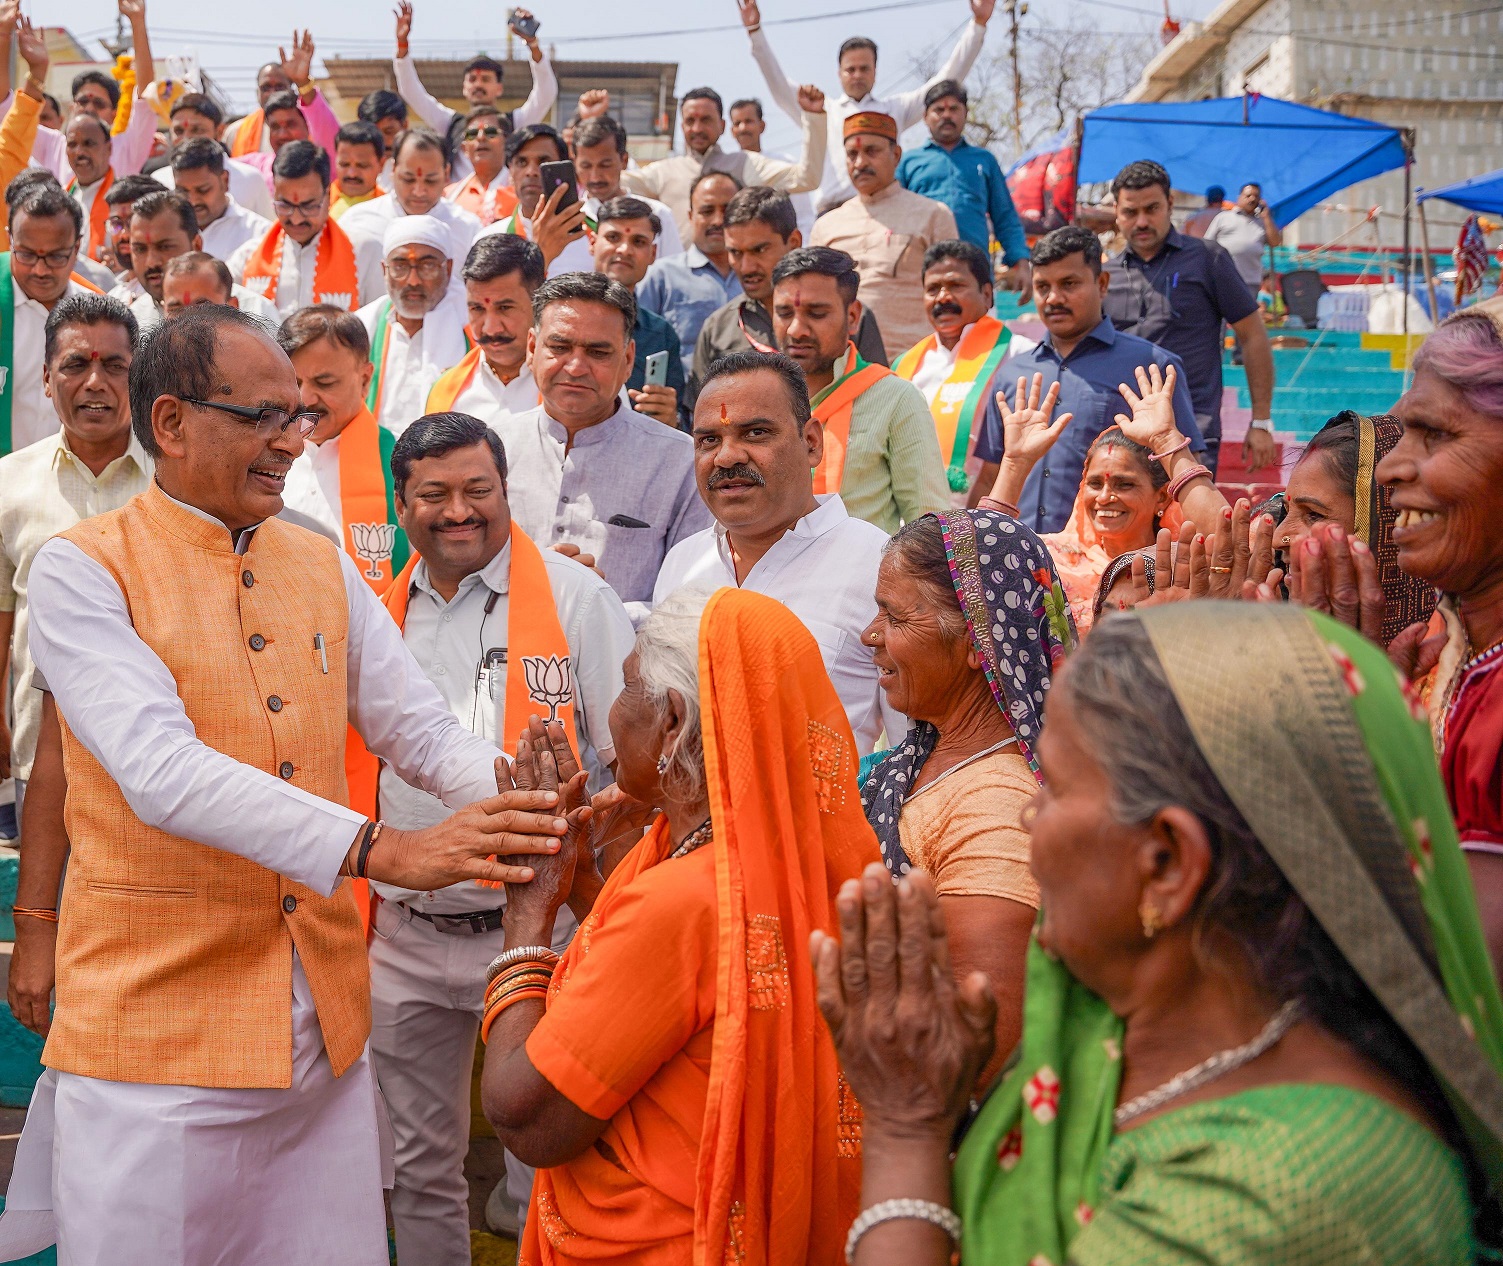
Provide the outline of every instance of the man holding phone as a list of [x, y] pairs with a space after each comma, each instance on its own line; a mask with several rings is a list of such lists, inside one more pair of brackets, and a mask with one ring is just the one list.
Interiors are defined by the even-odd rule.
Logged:
[[[413, 19], [413, 7], [409, 0], [399, 0], [396, 16], [396, 55], [393, 64], [398, 91], [421, 120], [440, 133], [447, 134], [454, 159], [453, 178], [461, 181], [471, 173], [470, 161], [462, 153], [465, 111], [454, 111], [426, 91], [418, 76], [408, 48]], [[512, 127], [518, 131], [546, 118], [558, 94], [553, 68], [537, 39], [538, 21], [529, 11], [520, 8], [509, 11], [508, 24], [527, 46], [533, 65], [533, 85], [525, 102], [510, 112]], [[502, 63], [482, 54], [465, 65], [462, 92], [470, 110], [482, 105], [498, 106], [504, 94]]]
[[[671, 426], [679, 426], [678, 403], [686, 384], [677, 335], [671, 325], [661, 316], [638, 303], [633, 338], [635, 346], [634, 364], [626, 389], [634, 409]], [[594, 270], [634, 291], [657, 255], [656, 240], [662, 228], [657, 214], [643, 200], [628, 196], [613, 198], [599, 207], [594, 246]]]
[[519, 203], [513, 213], [487, 227], [482, 235], [508, 233], [534, 240], [542, 252], [549, 277], [572, 271], [593, 271], [593, 261], [585, 234], [584, 215], [566, 145], [556, 130], [541, 123], [523, 128], [508, 138], [506, 146], [507, 164]]
[[1218, 242], [1231, 256], [1239, 275], [1248, 288], [1253, 301], [1257, 301], [1262, 282], [1264, 249], [1281, 245], [1282, 235], [1262, 197], [1260, 184], [1248, 182], [1241, 189], [1234, 206], [1217, 214], [1204, 234], [1204, 240]]

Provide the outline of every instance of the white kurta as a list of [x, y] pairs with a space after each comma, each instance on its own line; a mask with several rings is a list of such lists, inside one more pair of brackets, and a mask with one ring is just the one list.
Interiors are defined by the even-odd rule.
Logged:
[[[49, 309], [27, 296], [18, 280], [13, 282], [14, 331], [13, 336], [14, 363], [8, 367], [0, 366], [11, 374], [11, 451], [17, 451], [57, 432], [61, 426], [51, 398], [47, 396], [43, 381], [44, 335]], [[70, 280], [62, 297], [92, 293]]]
[[529, 365], [524, 364], [519, 374], [509, 383], [503, 383], [482, 356], [477, 370], [451, 407], [455, 410], [478, 418], [496, 430], [505, 418], [528, 412], [538, 407], [541, 397]]
[[[428, 315], [416, 333], [410, 336], [394, 315], [388, 317], [388, 334], [383, 363], [379, 366], [380, 394], [375, 413], [378, 422], [398, 436], [414, 421], [425, 414], [428, 395], [442, 373], [460, 361], [466, 353], [464, 309], [451, 293]], [[372, 357], [379, 353], [375, 334], [382, 314], [390, 308], [390, 298], [383, 298], [356, 311], [372, 341]]]
[[[281, 253], [275, 304], [281, 316], [286, 317], [296, 310], [313, 304], [319, 236], [302, 246], [284, 235]], [[351, 310], [373, 301], [386, 292], [380, 264], [382, 257], [380, 241], [362, 240], [352, 242], [356, 258], [358, 295], [351, 297]], [[235, 281], [243, 285], [247, 263], [264, 238], [256, 238], [241, 245], [226, 262]]]
[[[30, 1252], [55, 1224], [61, 1266], [157, 1266], [276, 1262], [280, 1266], [382, 1266], [386, 1263], [380, 1111], [368, 1053], [337, 1079], [332, 1076], [307, 981], [294, 951], [292, 1014], [293, 1080], [289, 1089], [234, 1090], [119, 1083], [49, 1071], [34, 1094], [0, 1231], [0, 1258]], [[363, 816], [205, 746], [196, 737], [167, 668], [134, 631], [122, 592], [106, 569], [60, 537], [41, 549], [32, 569], [32, 649], [37, 667], [78, 737], [114, 777], [143, 821], [174, 834], [241, 855], [327, 895], [341, 882], [338, 871]], [[346, 555], [339, 554], [350, 614], [346, 650], [351, 720], [377, 753], [453, 808], [494, 793], [493, 762], [498, 749], [463, 730], [408, 652], [398, 630]]]

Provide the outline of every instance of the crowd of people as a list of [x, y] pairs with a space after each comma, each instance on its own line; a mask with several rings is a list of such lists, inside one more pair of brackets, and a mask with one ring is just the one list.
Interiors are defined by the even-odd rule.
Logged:
[[[467, 1264], [472, 1078], [507, 1161], [485, 1215], [529, 1263], [1002, 1263], [1465, 1263], [1503, 1253], [1503, 516], [1503, 320], [1485, 306], [1450, 317], [1423, 345], [1391, 414], [1332, 417], [1256, 507], [1217, 488], [1226, 329], [1244, 362], [1254, 415], [1240, 454], [1250, 470], [1273, 465], [1274, 364], [1250, 266], [1279, 235], [1257, 184], [1177, 229], [1171, 173], [1145, 156], [1111, 182], [1114, 235], [1071, 225], [1026, 241], [995, 157], [965, 140], [968, 75], [994, 4], [980, 0], [939, 74], [913, 92], [881, 94], [872, 40], [839, 46], [839, 95], [785, 78], [752, 0], [738, 6], [770, 102], [799, 126], [796, 156], [763, 153], [764, 104], [694, 87], [677, 102], [683, 152], [638, 166], [605, 89], [585, 91], [569, 116], [532, 13], [510, 11], [533, 68], [524, 104], [497, 59], [469, 61], [459, 111], [430, 95], [410, 55], [414, 6], [398, 4], [391, 80], [342, 125], [315, 82], [307, 31], [260, 69], [249, 114], [155, 79], [144, 0], [117, 0], [134, 42], [130, 72], [78, 74], [67, 109], [46, 93], [47, 44], [14, 0], [0, 0], [0, 76], [20, 56], [0, 121], [0, 661], [8, 687], [0, 759], [15, 785], [20, 855], [9, 1007], [47, 1045], [0, 1224], [0, 1260], [57, 1244], [62, 1263]], [[1043, 328], [1036, 343], [996, 315], [998, 287], [1023, 291]]]

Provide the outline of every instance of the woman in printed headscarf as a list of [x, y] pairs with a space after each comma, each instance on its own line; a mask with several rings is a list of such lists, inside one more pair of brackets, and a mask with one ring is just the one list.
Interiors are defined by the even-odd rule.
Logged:
[[950, 1174], [951, 1139], [990, 1036], [993, 1003], [984, 979], [952, 985], [928, 882], [847, 884], [837, 898], [841, 941], [815, 938], [820, 1002], [865, 1115], [864, 1212], [854, 1225], [856, 1266], [939, 1266], [959, 1240], [964, 1260], [988, 1265], [1459, 1266], [1498, 1246], [1497, 1187], [1503, 1168], [1503, 1008], [1426, 732], [1380, 649], [1325, 617], [1290, 606], [1193, 602], [1105, 617], [1055, 681], [1039, 751], [1046, 782], [1029, 821], [1043, 913], [1030, 956], [1020, 1059], [969, 1127]]
[[1048, 552], [1033, 532], [1007, 515], [985, 510], [954, 510], [917, 519], [894, 536], [879, 568], [876, 592], [877, 614], [865, 631], [889, 705], [915, 722], [905, 739], [875, 766], [861, 787], [865, 810], [895, 881], [916, 867], [931, 875], [950, 926], [956, 972], [987, 971], [1007, 1000], [999, 1016], [999, 1058], [1011, 1049], [1019, 1029], [1023, 959], [1037, 904], [1021, 815], [1039, 786], [1035, 752], [1045, 696], [1056, 666], [1075, 641], [1070, 616]]
[[[507, 1150], [538, 1169], [519, 1259], [528, 1266], [599, 1261], [665, 1266], [745, 1261], [781, 1266], [835, 1261], [859, 1188], [859, 1111], [840, 1085], [832, 1043], [816, 1011], [808, 948], [811, 930], [831, 928], [833, 893], [879, 853], [858, 805], [855, 741], [814, 639], [785, 606], [756, 593], [724, 588], [708, 599], [678, 594], [649, 615], [624, 666], [625, 687], [610, 716], [620, 791], [663, 812], [601, 887], [591, 853], [572, 833], [556, 857], [537, 857], [532, 882], [507, 888], [506, 945], [488, 992], [483, 1107]], [[557, 969], [547, 948], [555, 913], [567, 900], [584, 917]], [[569, 791], [573, 760], [565, 742], [560, 754]]]

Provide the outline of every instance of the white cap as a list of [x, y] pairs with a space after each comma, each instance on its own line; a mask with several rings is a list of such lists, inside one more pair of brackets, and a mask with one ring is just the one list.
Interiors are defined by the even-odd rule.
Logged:
[[445, 258], [452, 258], [452, 236], [447, 225], [435, 217], [428, 215], [402, 215], [391, 221], [384, 231], [382, 240], [383, 256], [403, 247], [413, 245], [427, 245], [441, 252]]

